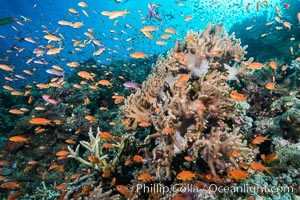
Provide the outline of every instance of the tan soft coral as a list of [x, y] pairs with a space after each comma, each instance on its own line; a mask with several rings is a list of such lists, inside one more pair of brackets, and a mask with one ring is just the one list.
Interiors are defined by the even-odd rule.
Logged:
[[202, 105], [206, 106], [201, 109], [197, 108], [198, 116], [202, 121], [203, 126], [206, 127], [206, 123], [208, 122], [208, 115], [212, 119], [219, 120], [232, 119], [236, 117], [235, 106], [235, 100], [231, 99], [228, 94], [230, 90], [229, 86], [225, 82], [225, 81], [220, 72], [216, 71], [212, 71], [211, 75], [203, 76], [194, 84], [197, 89], [196, 93], [193, 97], [192, 105], [198, 105], [198, 107]]
[[136, 93], [131, 95], [125, 100], [125, 104], [121, 107], [121, 111], [125, 117], [134, 119], [133, 124], [127, 129], [131, 129], [135, 130], [137, 127], [138, 123], [143, 121], [148, 122], [150, 119], [151, 114], [149, 110], [150, 106], [149, 102], [146, 101], [145, 94], [139, 89], [137, 89]]
[[151, 75], [153, 76], [149, 76], [147, 80], [142, 84], [142, 89], [137, 89], [136, 93], [130, 95], [125, 101], [124, 105], [120, 108], [123, 115], [127, 117], [127, 118], [131, 118], [134, 119], [132, 125], [128, 126], [128, 129], [135, 130], [140, 122], [150, 122], [151, 113], [157, 106], [158, 97], [162, 89], [164, 84], [164, 80], [162, 76], [156, 75]]
[[202, 60], [210, 58], [214, 58], [220, 62], [228, 63], [229, 60], [235, 58], [242, 59], [246, 53], [245, 48], [246, 50], [247, 46], [241, 47], [241, 43], [239, 39], [236, 39], [233, 32], [229, 37], [225, 30], [225, 28], [221, 25], [216, 25], [208, 24], [206, 28], [203, 32], [201, 31], [197, 33], [192, 31], [188, 32], [188, 36], [195, 38], [187, 43], [188, 55], [190, 57], [195, 57], [194, 62], [189, 64], [194, 64], [194, 67], [198, 66], [197, 64], [201, 63]]
[[232, 155], [233, 151], [237, 151], [241, 156], [246, 159], [248, 153], [251, 153], [251, 150], [247, 146], [247, 140], [242, 141], [243, 135], [239, 133], [239, 128], [234, 128], [232, 132], [227, 131], [223, 131], [219, 128], [212, 128], [209, 134], [197, 139], [195, 138], [185, 137], [185, 144], [193, 142], [192, 149], [194, 158], [197, 158], [200, 152], [201, 157], [206, 161], [210, 169], [212, 174], [216, 177], [217, 175], [217, 171], [223, 170], [229, 167], [228, 164], [232, 164], [234, 167], [239, 168], [234, 156]]
[[[223, 26], [209, 24], [203, 32], [189, 32], [187, 36], [192, 36], [190, 41], [185, 40], [183, 43], [177, 41], [174, 48], [169, 51], [164, 59], [161, 55], [154, 66], [151, 74], [148, 78], [137, 91], [125, 100], [125, 104], [121, 107], [121, 111], [124, 116], [133, 120], [128, 129], [135, 131], [141, 122], [147, 122], [151, 124], [154, 129], [149, 129], [150, 133], [147, 137], [141, 136], [137, 130], [135, 138], [144, 138], [146, 144], [155, 140], [155, 146], [147, 144], [145, 152], [153, 152], [148, 154], [149, 163], [153, 164], [157, 167], [156, 179], [160, 179], [163, 175], [157, 172], [161, 170], [160, 166], [164, 166], [169, 180], [171, 175], [167, 167], [171, 164], [174, 152], [180, 150], [188, 131], [197, 131], [194, 142], [201, 154], [206, 156], [205, 161], [209, 164], [213, 174], [216, 175], [216, 168], [227, 162], [227, 160], [218, 159], [215, 155], [210, 154], [206, 144], [216, 136], [223, 146], [217, 149], [217, 156], [225, 150], [232, 147], [225, 147], [232, 144], [228, 141], [234, 138], [233, 142], [239, 142], [240, 135], [236, 136], [236, 130], [230, 137], [228, 132], [224, 133], [215, 127], [230, 128], [239, 125], [234, 121], [240, 117], [236, 109], [235, 101], [228, 95], [231, 91], [230, 87], [227, 83], [229, 70], [235, 68], [228, 65], [229, 61], [237, 58], [243, 59], [246, 47], [241, 47], [239, 40], [235, 39], [234, 34], [228, 36]], [[162, 160], [169, 162], [157, 162], [155, 151], [159, 151], [165, 148], [170, 150], [169, 155]], [[202, 143], [199, 137], [203, 132], [207, 134]], [[234, 163], [234, 160], [227, 153], [229, 163]], [[213, 142], [211, 144], [215, 153], [216, 149]], [[188, 145], [185, 149], [190, 149], [193, 147]], [[199, 156], [196, 152], [195, 157]]]

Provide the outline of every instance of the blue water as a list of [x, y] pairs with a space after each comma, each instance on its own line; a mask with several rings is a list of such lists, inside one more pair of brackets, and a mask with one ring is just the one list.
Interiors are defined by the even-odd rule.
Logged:
[[[0, 26], [0, 35], [7, 37], [5, 38], [0, 38], [0, 54], [2, 59], [8, 56], [7, 62], [0, 62], [14, 67], [14, 72], [25, 77], [27, 81], [21, 80], [22, 82], [43, 81], [42, 77], [47, 76], [45, 70], [56, 64], [64, 68], [67, 72], [73, 70], [65, 64], [73, 61], [82, 62], [92, 57], [92, 53], [100, 48], [91, 43], [87, 45], [79, 51], [74, 51], [73, 40], [78, 40], [82, 41], [90, 39], [83, 33], [92, 28], [95, 38], [104, 44], [105, 50], [100, 56], [93, 57], [100, 63], [106, 65], [112, 60], [125, 60], [130, 58], [129, 54], [135, 51], [140, 51], [146, 53], [151, 57], [151, 55], [164, 53], [173, 46], [176, 38], [184, 38], [188, 29], [199, 30], [204, 28], [208, 22], [217, 23], [222, 23], [228, 31], [232, 28], [237, 29], [236, 24], [247, 19], [253, 20], [258, 17], [263, 17], [268, 21], [274, 21], [275, 11], [275, 5], [282, 5], [281, 1], [268, 1], [268, 7], [264, 6], [262, 1], [258, 12], [256, 1], [194, 1], [190, 0], [182, 1], [173, 1], [169, 0], [161, 1], [131, 1], [129, 0], [118, 2], [110, 0], [96, 1], [85, 1], [88, 7], [84, 8], [78, 6], [78, 1], [64, 1], [66, 2], [52, 0], [38, 1], [23, 1], [19, 0], [11, 1], [7, 1], [1, 0], [0, 18], [9, 17], [14, 17], [24, 24], [24, 26], [14, 23]], [[55, 32], [58, 37], [64, 37], [61, 47], [64, 49], [59, 54], [53, 55], [45, 55], [39, 58], [33, 58], [36, 60], [43, 58], [49, 65], [34, 64], [32, 61], [29, 65], [25, 64], [27, 60], [34, 57], [33, 49], [37, 47], [44, 48], [49, 42], [42, 37], [46, 34], [45, 31], [51, 33]], [[165, 40], [168, 43], [164, 46], [155, 44], [156, 40], [163, 40], [159, 37], [164, 33], [164, 28], [173, 28], [177, 31], [177, 35], [172, 35], [171, 39]], [[111, 20], [106, 16], [99, 14], [103, 11], [126, 10], [130, 12], [128, 15]], [[140, 29], [147, 25], [152, 25], [160, 30], [152, 32], [154, 40], [147, 38], [141, 33]], [[161, 22], [149, 17], [148, 8], [148, 3], [154, 3], [159, 4], [155, 8], [157, 14], [162, 20]], [[65, 20], [71, 22], [83, 22], [84, 25], [79, 29], [75, 29], [69, 26], [63, 26], [56, 23], [61, 20]], [[32, 69], [38, 67], [36, 72], [32, 76], [24, 75], [23, 69]], [[14, 47], [25, 48], [24, 51], [16, 54], [16, 49], [12, 52], [6, 52]], [[36, 41], [36, 45], [23, 40], [26, 37], [30, 37]], [[72, 7], [78, 11], [78, 15], [74, 15], [67, 10]], [[185, 23], [184, 18], [191, 15], [193, 18]], [[59, 47], [59, 43], [55, 42], [50, 42], [55, 47]], [[86, 17], [81, 10], [85, 10], [90, 17]], [[23, 16], [31, 19], [31, 21], [24, 21]], [[287, 11], [281, 10], [282, 14], [286, 16]], [[132, 42], [126, 42], [127, 38], [132, 38]], [[286, 20], [296, 20], [296, 15], [295, 18]], [[291, 6], [290, 10], [296, 9]], [[243, 29], [246, 27], [242, 26], [239, 28]], [[13, 30], [13, 26], [18, 30]], [[127, 27], [132, 25], [132, 29]], [[245, 43], [248, 41], [241, 41]]]

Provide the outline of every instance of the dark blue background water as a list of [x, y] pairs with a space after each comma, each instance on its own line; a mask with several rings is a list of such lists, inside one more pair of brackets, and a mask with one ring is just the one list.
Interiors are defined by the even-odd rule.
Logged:
[[[69, 1], [47, 0], [40, 1], [32, 0], [27, 1], [17, 0], [10, 1], [1, 0], [0, 18], [9, 17], [16, 17], [24, 26], [14, 23], [0, 26], [0, 34], [7, 38], [0, 38], [0, 51], [1, 59], [9, 56], [8, 62], [0, 61], [0, 63], [15, 66], [14, 74], [18, 74], [24, 76], [29, 82], [33, 81], [42, 82], [42, 77], [47, 76], [45, 70], [50, 68], [54, 64], [61, 66], [69, 73], [73, 70], [65, 64], [68, 62], [82, 62], [92, 57], [93, 52], [100, 48], [90, 43], [80, 51], [74, 51], [73, 40], [79, 40], [81, 41], [90, 39], [83, 34], [89, 29], [93, 30], [95, 38], [104, 44], [105, 50], [101, 55], [93, 58], [100, 64], [108, 64], [111, 60], [120, 59], [129, 59], [130, 52], [141, 51], [149, 55], [165, 53], [169, 49], [173, 47], [176, 38], [184, 38], [188, 29], [200, 30], [204, 28], [208, 22], [217, 23], [223, 23], [227, 30], [241, 30], [242, 36], [256, 34], [258, 39], [267, 27], [263, 24], [252, 24], [254, 19], [263, 17], [266, 21], [273, 21], [276, 14], [275, 5], [280, 5], [282, 16], [286, 17], [291, 9], [295, 14], [297, 12], [294, 4], [288, 11], [282, 8], [284, 2], [276, 1], [268, 1], [268, 7], [264, 6], [262, 0], [259, 10], [257, 11], [257, 1], [193, 1], [189, 0], [185, 1], [174, 1], [170, 0], [158, 1], [141, 1], [129, 0], [121, 2], [117, 2], [110, 0], [106, 0], [96, 1], [86, 0], [88, 7], [84, 8], [78, 6], [78, 1], [73, 0]], [[65, 38], [62, 42], [62, 50], [60, 54], [52, 55], [45, 55], [34, 60], [43, 58], [49, 65], [40, 65], [32, 62], [26, 66], [26, 61], [30, 58], [34, 57], [33, 49], [37, 47], [44, 47], [48, 44], [47, 40], [42, 37], [46, 34], [45, 29], [52, 33], [58, 30], [55, 35], [61, 34]], [[164, 46], [157, 45], [156, 41], [161, 40], [160, 35], [164, 34], [164, 28], [175, 28], [178, 34], [171, 37]], [[103, 11], [125, 10], [126, 9], [131, 13], [123, 17], [111, 20], [106, 16], [99, 14]], [[152, 25], [160, 29], [151, 33], [155, 39], [151, 40], [147, 38], [141, 33], [140, 29], [147, 25]], [[154, 8], [161, 19], [162, 17], [162, 22], [149, 18], [148, 7], [148, 3], [155, 3], [160, 5]], [[60, 19], [72, 22], [83, 22], [84, 26], [78, 29], [75, 29], [69, 26], [62, 26], [57, 23]], [[14, 45], [25, 50], [16, 56], [16, 49], [12, 52], [7, 52], [8, 49], [12, 49]], [[27, 69], [31, 70], [36, 67], [39, 69], [31, 76], [23, 73], [23, 69]], [[245, 32], [245, 28], [252, 25], [256, 28], [255, 32]], [[72, 7], [78, 11], [78, 16], [72, 14], [67, 10]], [[30, 37], [36, 41], [35, 45], [24, 40], [25, 37]], [[23, 21], [21, 16], [31, 18], [33, 22]], [[1, 70], [1, 76], [13, 75]], [[290, 20], [297, 23], [296, 16], [284, 20]], [[192, 19], [186, 22], [183, 20], [188, 16], [193, 16]], [[84, 15], [82, 10], [86, 10], [89, 15], [89, 18]], [[50, 42], [55, 47], [59, 47], [58, 42]], [[248, 24], [238, 24], [248, 20]], [[132, 38], [132, 42], [127, 42], [127, 38]], [[14, 30], [12, 26], [16, 27], [19, 31]], [[119, 20], [115, 27], [115, 20]], [[127, 24], [133, 27], [128, 29]], [[292, 27], [298, 27], [294, 23]], [[248, 41], [242, 41], [244, 45]], [[0, 80], [3, 84], [4, 79]]]

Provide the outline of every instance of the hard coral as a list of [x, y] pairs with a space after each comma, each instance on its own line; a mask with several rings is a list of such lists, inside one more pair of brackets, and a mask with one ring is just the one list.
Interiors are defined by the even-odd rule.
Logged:
[[[87, 166], [95, 168], [97, 170], [101, 171], [103, 166], [107, 166], [105, 159], [108, 156], [103, 152], [104, 150], [102, 145], [103, 141], [100, 137], [96, 136], [93, 135], [92, 128], [90, 128], [89, 133], [88, 133], [90, 141], [89, 142], [85, 141], [80, 141], [80, 143], [91, 155], [95, 157], [99, 162], [94, 161], [91, 159], [89, 159], [89, 161], [86, 160], [79, 155], [79, 149], [80, 145], [77, 146], [75, 151], [70, 147], [68, 145], [68, 149], [70, 153], [68, 156], [68, 157], [73, 158], [77, 160], [83, 164]], [[99, 127], [97, 130], [97, 134], [101, 133]]]

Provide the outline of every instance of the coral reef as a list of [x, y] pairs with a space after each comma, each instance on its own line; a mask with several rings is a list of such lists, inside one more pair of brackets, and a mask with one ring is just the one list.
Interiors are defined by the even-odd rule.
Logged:
[[[120, 61], [108, 66], [97, 67], [95, 60], [90, 59], [83, 63], [76, 69], [77, 73], [83, 72], [98, 79], [97, 83], [89, 78], [71, 75], [68, 81], [56, 87], [44, 88], [46, 96], [40, 94], [40, 88], [34, 86], [30, 91], [34, 101], [27, 104], [32, 110], [18, 118], [19, 125], [10, 132], [10, 136], [22, 135], [31, 139], [18, 143], [8, 142], [4, 148], [5, 152], [4, 159], [12, 159], [18, 156], [18, 162], [14, 163], [1, 162], [1, 176], [14, 177], [23, 184], [24, 188], [33, 188], [29, 183], [40, 184], [35, 194], [27, 193], [24, 197], [34, 196], [40, 198], [75, 199], [122, 199], [121, 195], [131, 199], [168, 199], [172, 198], [199, 199], [213, 199], [228, 198], [227, 194], [221, 194], [208, 190], [210, 183], [219, 186], [237, 186], [245, 183], [254, 184], [257, 179], [261, 184], [275, 185], [265, 173], [270, 171], [265, 165], [276, 175], [284, 172], [290, 167], [289, 174], [298, 172], [299, 165], [294, 161], [299, 153], [299, 145], [289, 145], [299, 140], [299, 97], [298, 84], [299, 61], [293, 61], [287, 72], [280, 72], [264, 65], [263, 69], [251, 70], [247, 68], [253, 61], [253, 57], [245, 61], [246, 46], [242, 47], [240, 40], [235, 38], [235, 34], [228, 35], [222, 25], [208, 24], [205, 30], [197, 32], [189, 31], [186, 38], [181, 42], [177, 40], [174, 47], [164, 56], [158, 56], [147, 79], [140, 85], [143, 79], [138, 74], [146, 74], [143, 70], [137, 74], [121, 69], [126, 63]], [[140, 190], [141, 185], [153, 188], [156, 184], [163, 188], [181, 187], [188, 191], [156, 192], [145, 192]], [[122, 75], [127, 74], [129, 79], [136, 80], [134, 88], [124, 89]], [[291, 179], [298, 181], [299, 177], [287, 175], [284, 180], [276, 176], [277, 183], [291, 185]], [[34, 125], [31, 120], [37, 116], [48, 122]], [[228, 176], [234, 170], [244, 173], [245, 177]], [[267, 162], [262, 155], [274, 154], [274, 161]], [[276, 89], [270, 90], [264, 86], [272, 80]], [[276, 140], [275, 136], [281, 136], [287, 140]], [[248, 198], [250, 194], [241, 194], [242, 198]], [[283, 64], [282, 60], [276, 60], [277, 64]], [[254, 170], [253, 165], [263, 167]], [[144, 63], [142, 60], [131, 65]], [[0, 191], [8, 192], [0, 186]], [[120, 79], [114, 78], [111, 71]], [[275, 193], [282, 196], [290, 194]], [[188, 192], [189, 187], [196, 189]], [[31, 131], [36, 133], [30, 137]], [[278, 167], [272, 167], [275, 162]], [[34, 147], [32, 151], [27, 147]]]
[[224, 170], [230, 166], [226, 166], [226, 162], [230, 161], [235, 168], [240, 168], [239, 167], [232, 152], [237, 150], [246, 161], [248, 156], [249, 157], [248, 153], [252, 151], [247, 147], [247, 140], [242, 141], [243, 134], [239, 134], [239, 128], [235, 128], [231, 133], [225, 131], [221, 131], [220, 128], [212, 128], [208, 138], [204, 138], [198, 139], [194, 142], [192, 146], [193, 152], [193, 156], [194, 158], [198, 157], [199, 152], [203, 159], [207, 162], [212, 174], [216, 177], [217, 175], [217, 170], [215, 169]]
[[[247, 147], [246, 141], [242, 142], [242, 135], [238, 133], [242, 116], [236, 105], [237, 101], [229, 96], [231, 89], [226, 82], [230, 76], [227, 75], [237, 69], [226, 64], [232, 59], [238, 58], [243, 59], [246, 47], [240, 47], [240, 41], [235, 39], [233, 34], [228, 37], [224, 30], [223, 26], [209, 24], [204, 31], [198, 33], [190, 31], [187, 35], [193, 40], [181, 44], [177, 42], [174, 48], [167, 54], [165, 59], [160, 57], [153, 68], [152, 73], [139, 89], [135, 93], [130, 95], [125, 101], [124, 105], [120, 108], [122, 113], [125, 117], [133, 120], [131, 124], [128, 124], [128, 130], [137, 130], [145, 125], [154, 127], [154, 132], [145, 138], [143, 142], [152, 144], [155, 139], [155, 147], [145, 147], [145, 151], [151, 162], [156, 168], [156, 174], [155, 179], [162, 180], [162, 177], [167, 177], [168, 181], [172, 179], [171, 165], [172, 161], [176, 154], [185, 151], [191, 154], [195, 160], [202, 157], [209, 167], [212, 174], [217, 177], [217, 173], [224, 173], [224, 169], [229, 168], [230, 163], [237, 168], [238, 166], [235, 160], [231, 155], [233, 150], [240, 152], [245, 159], [251, 150]], [[190, 137], [189, 132], [198, 132]], [[141, 138], [137, 131], [135, 138]], [[231, 133], [228, 131], [236, 126]]]
[[300, 142], [293, 144], [287, 140], [285, 140], [281, 138], [274, 138], [273, 142], [275, 147], [274, 148], [274, 152], [278, 155], [279, 159], [273, 161], [272, 164], [272, 171], [273, 171], [279, 174], [280, 173], [286, 173], [287, 168], [288, 169], [300, 169], [300, 165], [298, 161], [298, 159], [300, 155]]
[[298, 103], [294, 105], [290, 108], [290, 109], [283, 113], [278, 120], [279, 120], [279, 125], [281, 129], [283, 134], [283, 138], [287, 138], [295, 141], [298, 142], [300, 137], [300, 104]]
[[96, 169], [97, 170], [101, 170], [101, 165], [107, 166], [107, 163], [105, 162], [105, 158], [108, 156], [103, 153], [103, 138], [102, 140], [99, 136], [98, 138], [98, 134], [101, 134], [99, 127], [98, 127], [96, 136], [93, 136], [92, 128], [90, 127], [88, 134], [90, 142], [82, 141], [80, 141], [80, 143], [85, 149], [89, 151], [89, 153], [92, 157], [92, 159], [88, 159], [91, 161], [88, 161], [79, 156], [79, 149], [80, 145], [77, 146], [75, 151], [73, 151], [68, 145], [68, 149], [70, 153], [71, 154], [67, 157], [74, 158], [83, 164]]

